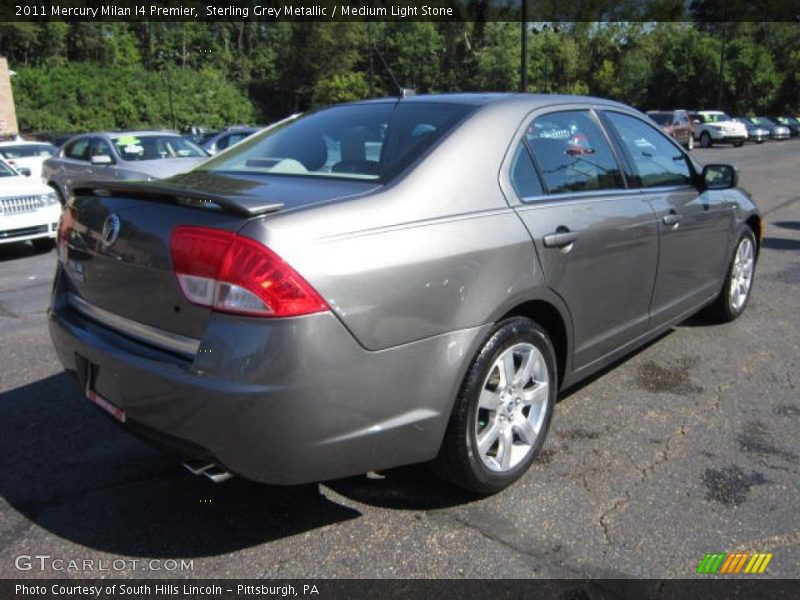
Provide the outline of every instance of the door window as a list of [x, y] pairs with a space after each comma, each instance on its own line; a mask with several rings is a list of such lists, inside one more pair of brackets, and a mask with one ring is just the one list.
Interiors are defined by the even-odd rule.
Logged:
[[110, 156], [113, 161], [114, 155], [111, 146], [107, 141], [101, 138], [93, 138], [91, 144], [90, 157], [95, 156]]
[[87, 161], [89, 160], [88, 153], [90, 142], [90, 138], [82, 138], [73, 142], [66, 147], [64, 151], [64, 157], [76, 160]]
[[621, 140], [637, 171], [642, 188], [691, 184], [692, 180], [690, 167], [686, 158], [676, 145], [659, 131], [637, 118], [617, 112], [606, 112], [608, 118]]
[[537, 161], [548, 193], [576, 192], [620, 188], [625, 187], [619, 167], [601, 130], [588, 111], [565, 111], [544, 115], [535, 119], [528, 128], [525, 137]]

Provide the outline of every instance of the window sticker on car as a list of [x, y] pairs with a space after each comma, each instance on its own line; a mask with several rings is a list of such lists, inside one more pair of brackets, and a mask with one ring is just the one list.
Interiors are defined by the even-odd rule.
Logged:
[[123, 146], [132, 144], [136, 144], [140, 143], [140, 139], [134, 135], [127, 135], [116, 138], [115, 143], [119, 146]]

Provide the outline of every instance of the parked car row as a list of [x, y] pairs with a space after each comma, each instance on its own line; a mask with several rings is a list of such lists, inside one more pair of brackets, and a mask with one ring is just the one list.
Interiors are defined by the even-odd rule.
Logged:
[[[87, 133], [78, 135], [42, 134], [33, 139], [25, 139], [18, 135], [0, 137], [0, 244], [31, 240], [38, 250], [52, 248], [61, 207], [69, 197], [74, 183], [82, 181], [146, 181], [165, 178], [188, 171], [210, 156], [230, 147], [256, 132], [260, 128], [235, 126], [220, 132], [198, 131], [183, 135], [173, 131], [135, 131]], [[192, 141], [191, 137], [202, 137], [200, 145]]]
[[646, 113], [667, 134], [688, 150], [692, 150], [696, 142], [705, 149], [717, 144], [731, 144], [738, 148], [748, 141], [760, 144], [769, 139], [779, 141], [800, 135], [800, 122], [797, 118], [790, 116], [769, 117], [765, 116], [732, 117], [721, 111], [711, 110], [690, 112], [682, 109], [674, 110], [653, 110]]

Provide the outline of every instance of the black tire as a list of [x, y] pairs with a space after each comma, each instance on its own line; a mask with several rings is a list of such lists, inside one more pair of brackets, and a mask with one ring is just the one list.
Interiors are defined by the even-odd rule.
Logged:
[[[435, 473], [447, 481], [478, 494], [485, 495], [496, 493], [509, 486], [523, 475], [531, 465], [543, 444], [548, 432], [557, 395], [558, 383], [558, 374], [553, 346], [545, 331], [532, 320], [522, 317], [513, 317], [497, 324], [483, 344], [470, 366], [455, 403], [439, 455], [431, 465]], [[491, 470], [478, 453], [477, 432], [479, 409], [479, 398], [492, 373], [499, 357], [518, 344], [529, 344], [541, 353], [547, 375], [547, 400], [540, 405], [544, 413], [535, 439], [530, 445], [528, 452], [519, 463], [505, 471], [500, 472]], [[522, 440], [514, 437], [512, 447]], [[503, 412], [498, 408], [497, 415]]]
[[[719, 295], [706, 311], [707, 316], [717, 322], [723, 323], [733, 321], [743, 313], [749, 302], [754, 281], [757, 255], [757, 246], [754, 234], [750, 227], [745, 227], [738, 240], [725, 276]], [[752, 269], [748, 286], [743, 302], [739, 303], [735, 302], [732, 283], [736, 275], [737, 259], [741, 246], [748, 242], [752, 251]]]
[[55, 240], [51, 238], [39, 238], [32, 240], [33, 248], [38, 252], [50, 252], [55, 246]]
[[744, 141], [740, 141], [738, 142], [734, 142], [734, 147], [741, 147], [744, 145]]
[[703, 132], [700, 137], [700, 144], [702, 148], [712, 148], [713, 142], [710, 136], [707, 132]]

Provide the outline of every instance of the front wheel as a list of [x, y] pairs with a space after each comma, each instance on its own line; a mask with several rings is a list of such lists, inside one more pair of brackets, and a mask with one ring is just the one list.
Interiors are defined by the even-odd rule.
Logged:
[[756, 247], [755, 236], [749, 228], [745, 228], [739, 239], [732, 261], [730, 265], [719, 296], [709, 308], [709, 316], [720, 322], [729, 322], [739, 317], [744, 311], [749, 301], [753, 282], [756, 259]]
[[480, 494], [496, 493], [510, 485], [525, 473], [543, 444], [548, 431], [557, 394], [557, 370], [553, 347], [545, 331], [529, 318], [515, 317], [499, 323], [474, 358], [456, 401], [439, 455], [432, 466], [439, 475], [457, 485]]
[[739, 142], [734, 142], [734, 147], [740, 147], [744, 145], [744, 141], [737, 141]]
[[710, 148], [712, 145], [712, 141], [710, 136], [707, 132], [703, 132], [700, 137], [700, 144], [702, 148]]

